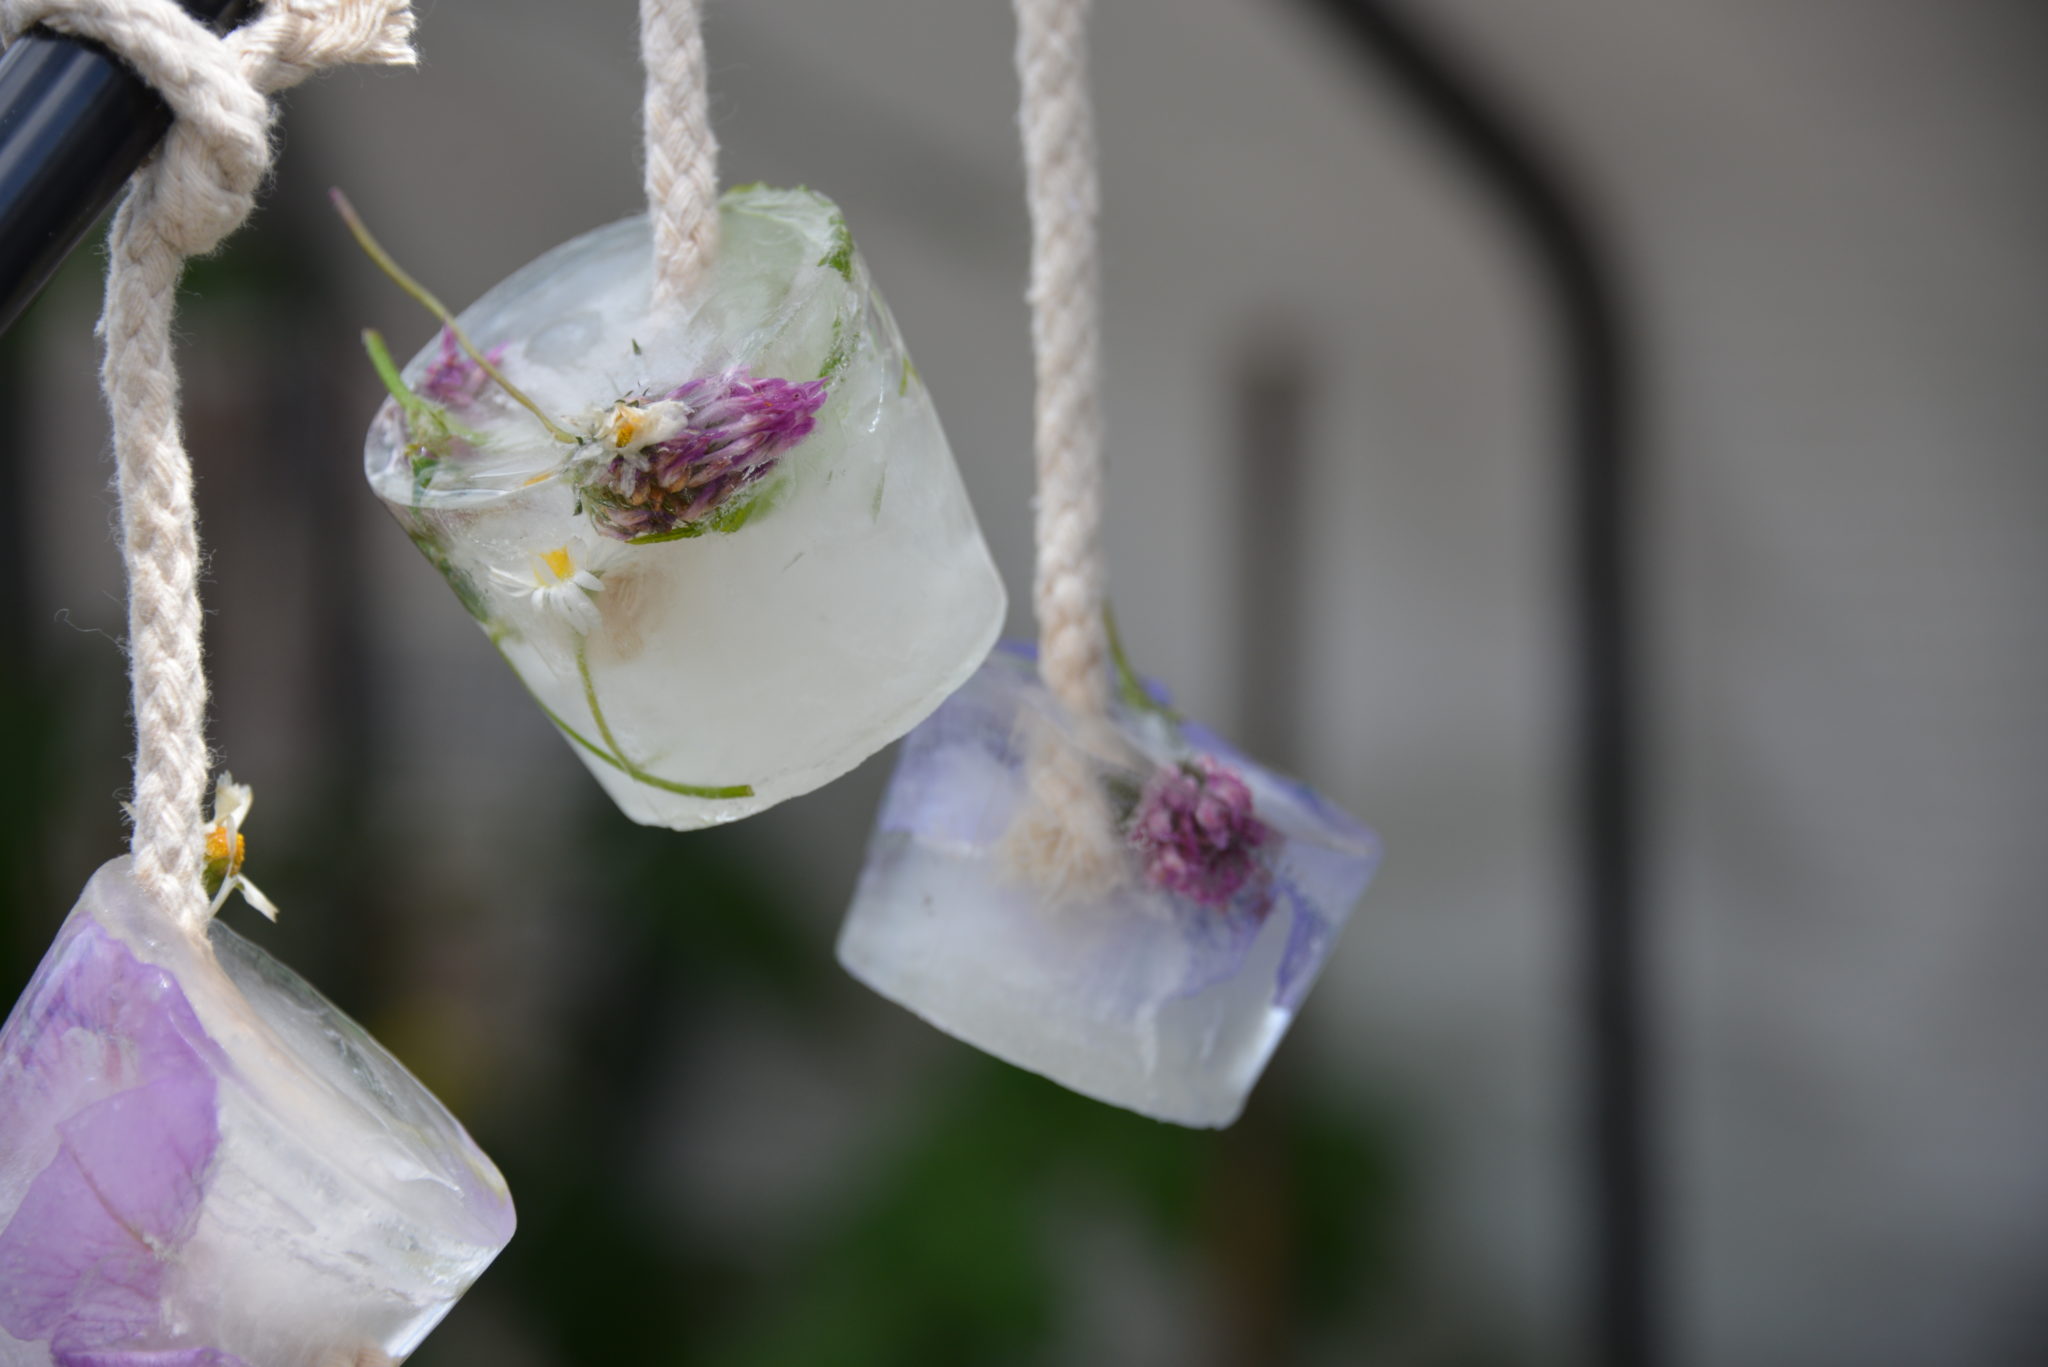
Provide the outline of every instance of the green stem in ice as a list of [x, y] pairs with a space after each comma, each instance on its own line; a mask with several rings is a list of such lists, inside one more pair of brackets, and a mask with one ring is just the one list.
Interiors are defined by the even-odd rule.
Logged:
[[1103, 615], [1106, 639], [1115, 675], [1119, 700], [1134, 711], [1153, 713], [1177, 724], [1179, 713], [1155, 700], [1131, 665], [1124, 649], [1112, 609], [1105, 603]]
[[376, 329], [365, 329], [362, 335], [363, 344], [375, 371], [405, 416], [409, 433], [425, 432], [430, 435], [420, 444], [427, 445], [453, 437], [475, 446], [482, 446], [487, 440], [482, 434], [457, 421], [444, 406], [423, 397], [407, 385], [381, 334]]
[[368, 328], [362, 334], [363, 345], [375, 370], [400, 410], [407, 439], [406, 456], [413, 474], [414, 506], [418, 505], [439, 466], [450, 457], [454, 441], [460, 440], [475, 448], [485, 444], [485, 437], [453, 419], [443, 406], [422, 397], [407, 385], [380, 333]]
[[363, 344], [375, 371], [407, 419], [409, 429], [425, 422], [445, 418], [440, 406], [422, 398], [407, 385], [381, 334], [376, 329], [365, 329], [362, 335]]
[[421, 304], [447, 328], [467, 355], [511, 398], [530, 411], [556, 440], [571, 444], [580, 444], [580, 439], [557, 424], [528, 396], [508, 379], [503, 373], [474, 343], [442, 302], [406, 272], [372, 235], [341, 191], [333, 188], [330, 194], [333, 205], [366, 255], [397, 285]]
[[602, 750], [570, 728], [550, 711], [548, 716], [570, 737], [640, 783], [685, 796], [710, 799], [731, 799], [751, 797], [755, 793], [751, 785], [712, 786], [681, 784], [649, 773], [629, 759], [610, 728], [599, 703], [587, 656], [587, 642], [578, 640], [576, 659], [587, 706], [606, 748]]

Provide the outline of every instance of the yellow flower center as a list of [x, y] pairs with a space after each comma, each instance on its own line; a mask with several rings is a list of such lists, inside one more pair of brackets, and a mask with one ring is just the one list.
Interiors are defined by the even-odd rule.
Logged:
[[643, 411], [624, 404], [616, 405], [612, 418], [613, 438], [616, 448], [622, 449], [630, 444], [640, 430]]
[[231, 850], [227, 824], [223, 822], [215, 825], [207, 831], [205, 857], [206, 861], [205, 874], [209, 887], [218, 888], [219, 882], [238, 873], [246, 853], [246, 839], [238, 833], [234, 836]]
[[541, 553], [541, 558], [549, 570], [559, 582], [569, 580], [573, 572], [573, 564], [568, 548], [565, 546]]

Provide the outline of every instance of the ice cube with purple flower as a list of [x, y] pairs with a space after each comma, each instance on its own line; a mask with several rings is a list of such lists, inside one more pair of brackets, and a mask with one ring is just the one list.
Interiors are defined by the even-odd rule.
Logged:
[[[1029, 648], [1005, 647], [905, 740], [838, 945], [839, 959], [855, 977], [956, 1037], [1080, 1092], [1166, 1121], [1211, 1128], [1231, 1123], [1285, 1032], [1377, 866], [1379, 845], [1369, 829], [1301, 785], [1260, 768], [1196, 725], [1183, 723], [1131, 680], [1110, 715], [1108, 734], [1074, 723], [1042, 684]], [[1118, 843], [1121, 865], [1082, 891], [1046, 879], [1018, 835], [1031, 814], [1033, 765], [1069, 763], [1093, 785]]]
[[642, 217], [597, 230], [548, 253], [488, 292], [403, 368], [385, 374], [394, 394], [372, 424], [365, 449], [368, 479], [600, 783], [633, 820], [685, 829], [737, 819], [832, 780], [909, 729], [970, 675], [996, 638], [1006, 601], [930, 397], [836, 206], [815, 192], [745, 186], [720, 199], [720, 247], [696, 292], [675, 310], [655, 306], [650, 228]]
[[125, 859], [105, 865], [93, 878], [0, 1034], [0, 1367], [327, 1367], [402, 1360], [510, 1239], [514, 1214], [501, 1177], [460, 1126], [394, 1059], [296, 976], [218, 921], [204, 940], [173, 929], [130, 880]]

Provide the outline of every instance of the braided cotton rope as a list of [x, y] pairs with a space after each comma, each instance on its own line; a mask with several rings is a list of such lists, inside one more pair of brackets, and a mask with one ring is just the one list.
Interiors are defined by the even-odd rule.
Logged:
[[1098, 718], [1107, 706], [1108, 686], [1102, 558], [1099, 541], [1103, 479], [1103, 441], [1099, 399], [1099, 272], [1096, 227], [1099, 197], [1092, 110], [1087, 87], [1086, 0], [1017, 0], [1017, 63], [1022, 91], [1020, 114], [1033, 238], [1030, 295], [1036, 368], [1037, 554], [1035, 601], [1040, 641], [1040, 671], [1048, 687], [1069, 711], [1084, 719]]
[[190, 463], [182, 442], [171, 326], [176, 287], [186, 257], [209, 252], [246, 219], [272, 158], [269, 96], [326, 66], [355, 62], [410, 64], [412, 20], [406, 0], [268, 0], [256, 19], [224, 38], [203, 27], [172, 0], [0, 0], [0, 31], [9, 41], [34, 24], [99, 42], [126, 60], [167, 102], [177, 119], [154, 159], [135, 175], [112, 223], [104, 310], [98, 328], [105, 349], [100, 377], [111, 416], [129, 597], [129, 654], [137, 738], [131, 847], [136, 882], [187, 930], [203, 928], [210, 908], [202, 884], [204, 830], [202, 808], [210, 762], [204, 733], [207, 685], [202, 663], [197, 541]]
[[640, 0], [641, 54], [646, 73], [643, 118], [646, 193], [654, 234], [656, 310], [663, 315], [681, 307], [716, 253], [719, 227], [717, 204], [717, 145], [710, 121], [700, 0]]
[[1041, 678], [1075, 724], [1072, 736], [1040, 735], [1028, 762], [1028, 806], [1006, 840], [1006, 858], [1057, 899], [1086, 902], [1113, 886], [1123, 866], [1122, 852], [1101, 787], [1075, 742], [1092, 749], [1104, 743], [1109, 688], [1100, 531], [1104, 443], [1099, 403], [1099, 273], [1096, 228], [1099, 198], [1092, 111], [1087, 88], [1086, 0], [1016, 0], [1022, 132], [1032, 233], [1030, 299], [1036, 372], [1037, 555], [1035, 592]]

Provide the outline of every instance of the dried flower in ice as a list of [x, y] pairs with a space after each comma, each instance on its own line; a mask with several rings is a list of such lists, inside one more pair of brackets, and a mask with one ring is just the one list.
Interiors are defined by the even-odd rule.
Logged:
[[[491, 381], [486, 369], [463, 350], [452, 330], [444, 327], [440, 335], [440, 354], [429, 365], [420, 384], [419, 393], [428, 400], [459, 411], [472, 405]], [[483, 353], [493, 366], [502, 363], [505, 349], [502, 345]]]
[[600, 423], [595, 441], [598, 453], [579, 478], [578, 489], [599, 531], [615, 539], [637, 541], [701, 534], [739, 492], [773, 472], [782, 457], [811, 433], [828, 393], [824, 381], [794, 382], [739, 370], [693, 379], [650, 404], [621, 403]]
[[1247, 884], [1263, 874], [1257, 853], [1274, 838], [1273, 830], [1256, 816], [1251, 790], [1234, 771], [1205, 755], [1157, 770], [1143, 789], [1127, 830], [1127, 839], [1140, 854], [1148, 880], [1162, 889], [1208, 907], [1225, 907]]

